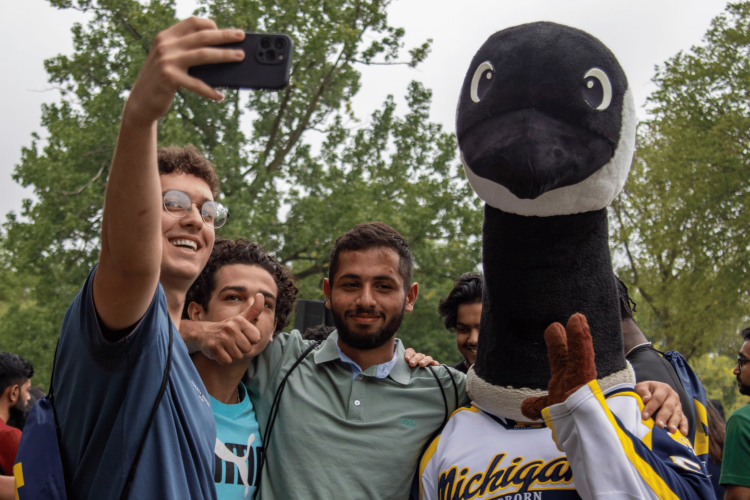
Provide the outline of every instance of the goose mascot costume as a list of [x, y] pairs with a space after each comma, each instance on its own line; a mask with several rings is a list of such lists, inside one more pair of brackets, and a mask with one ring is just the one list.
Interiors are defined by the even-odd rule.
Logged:
[[625, 184], [634, 149], [636, 119], [634, 102], [625, 74], [613, 54], [595, 37], [576, 29], [544, 21], [505, 29], [491, 36], [476, 54], [466, 75], [457, 108], [457, 137], [466, 174], [474, 191], [486, 202], [483, 232], [484, 295], [477, 358], [466, 379], [473, 406], [457, 411], [425, 453], [419, 468], [420, 498], [447, 500], [501, 500], [714, 498], [709, 479], [687, 440], [640, 419], [641, 401], [633, 391], [634, 374], [623, 353], [618, 296], [608, 248], [607, 207]]

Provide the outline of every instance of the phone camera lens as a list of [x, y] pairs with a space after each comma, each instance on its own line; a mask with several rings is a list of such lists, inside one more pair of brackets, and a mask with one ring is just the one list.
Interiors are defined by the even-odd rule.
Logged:
[[262, 38], [261, 41], [260, 46], [261, 44], [261, 48], [266, 49], [270, 48], [271, 44], [270, 45], [270, 40], [267, 38]]
[[270, 62], [274, 61], [276, 58], [276, 52], [272, 49], [265, 52], [265, 59]]
[[285, 44], [284, 40], [280, 38], [276, 38], [278, 39], [275, 39], [274, 44], [275, 49], [280, 50], [281, 50], [284, 48]]

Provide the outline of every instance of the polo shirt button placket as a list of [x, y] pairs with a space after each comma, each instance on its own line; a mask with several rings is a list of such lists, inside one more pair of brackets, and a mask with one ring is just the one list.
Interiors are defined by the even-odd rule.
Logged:
[[357, 380], [361, 380], [360, 381], [364, 379], [364, 375], [360, 374], [357, 376]]

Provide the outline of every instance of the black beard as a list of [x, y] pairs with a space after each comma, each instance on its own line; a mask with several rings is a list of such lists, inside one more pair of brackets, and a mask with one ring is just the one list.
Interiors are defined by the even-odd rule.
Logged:
[[21, 409], [15, 406], [9, 408], [9, 417], [7, 425], [18, 429], [23, 430], [28, 415], [28, 411]]
[[[361, 334], [348, 328], [347, 324], [342, 316], [336, 312], [332, 304], [331, 310], [332, 310], [334, 321], [338, 334], [344, 344], [356, 349], [369, 350], [380, 347], [390, 340], [395, 335], [399, 328], [403, 319], [405, 307], [405, 302], [401, 313], [385, 323], [381, 329], [374, 333], [370, 334]], [[360, 314], [367, 315], [377, 315], [375, 311], [362, 308], [358, 308], [352, 312], [348, 311], [344, 314], [350, 313], [356, 315]]]
[[738, 389], [741, 395], [750, 396], [750, 386], [746, 385], [737, 377], [738, 385]]

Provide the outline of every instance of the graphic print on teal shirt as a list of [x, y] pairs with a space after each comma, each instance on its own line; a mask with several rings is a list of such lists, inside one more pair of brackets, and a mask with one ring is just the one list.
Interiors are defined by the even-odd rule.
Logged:
[[247, 396], [245, 387], [241, 383], [238, 388], [241, 403], [226, 405], [211, 397], [210, 400], [216, 423], [217, 435], [215, 449], [215, 483], [218, 500], [249, 499], [253, 498], [258, 482], [257, 471], [257, 465], [261, 460], [263, 452], [258, 424], [252, 403]]

